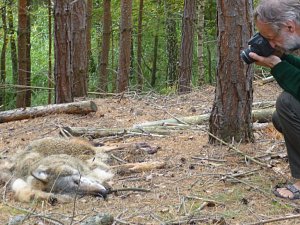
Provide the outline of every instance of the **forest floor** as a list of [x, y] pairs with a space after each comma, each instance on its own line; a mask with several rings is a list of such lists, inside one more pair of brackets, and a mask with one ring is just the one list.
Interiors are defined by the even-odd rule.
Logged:
[[[114, 138], [94, 139], [94, 143], [115, 144], [144, 142], [159, 149], [155, 154], [142, 154], [136, 150], [138, 161], [149, 161], [153, 160], [167, 162], [164, 168], [140, 173], [126, 174], [116, 174], [112, 184], [112, 188], [137, 187], [152, 190], [150, 192], [126, 191], [110, 195], [107, 200], [93, 197], [83, 197], [70, 204], [58, 204], [53, 206], [45, 202], [28, 204], [16, 202], [10, 193], [1, 186], [0, 215], [0, 224], [7, 224], [9, 219], [21, 214], [28, 215], [27, 220], [22, 224], [80, 224], [85, 218], [100, 213], [109, 214], [115, 217], [115, 224], [254, 224], [260, 221], [284, 217], [286, 220], [272, 222], [269, 224], [299, 224], [300, 219], [290, 219], [300, 212], [300, 201], [289, 201], [275, 197], [272, 193], [272, 188], [278, 183], [289, 180], [290, 175], [283, 138], [274, 129], [271, 124], [267, 128], [255, 131], [255, 142], [247, 144], [235, 144], [235, 148], [272, 166], [268, 167], [259, 165], [250, 161], [225, 145], [208, 145], [207, 125], [205, 129], [186, 129], [166, 135], [140, 135]], [[129, 128], [134, 125], [149, 121], [203, 114], [210, 112], [214, 96], [214, 87], [206, 86], [201, 89], [186, 95], [159, 96], [151, 93], [145, 96], [133, 95], [126, 95], [121, 98], [117, 97], [94, 99], [98, 107], [98, 112], [85, 115], [70, 115], [60, 114], [0, 124], [0, 154], [2, 158], [11, 156], [35, 139], [52, 136], [58, 136], [60, 127], [73, 126], [84, 127], [119, 128]], [[281, 91], [275, 82], [263, 85], [256, 81], [254, 85], [254, 102], [271, 100], [275, 100]], [[126, 148], [118, 157], [127, 161]]]

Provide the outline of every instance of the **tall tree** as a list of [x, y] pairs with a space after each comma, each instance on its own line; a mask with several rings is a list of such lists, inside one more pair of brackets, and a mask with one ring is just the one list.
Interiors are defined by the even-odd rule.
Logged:
[[91, 51], [91, 38], [92, 24], [92, 20], [93, 4], [93, 0], [86, 0], [87, 8], [86, 19], [87, 27], [86, 32], [87, 32], [86, 36], [87, 46], [87, 57], [88, 64], [89, 64], [91, 57], [92, 52]]
[[55, 87], [55, 102], [60, 103], [73, 102], [72, 87], [73, 75], [72, 68], [71, 45], [72, 38], [71, 33], [71, 19], [70, 2], [73, 0], [55, 0], [54, 9], [54, 50], [55, 63], [54, 67]]
[[48, 51], [48, 89], [49, 87], [48, 94], [48, 104], [51, 104], [52, 94], [53, 81], [52, 74], [52, 7], [51, 0], [48, 0], [48, 46], [49, 44]]
[[143, 81], [142, 62], [142, 43], [143, 23], [143, 10], [144, 4], [143, 0], [140, 0], [139, 5], [139, 10], [138, 23], [137, 48], [137, 78], [138, 90], [142, 90], [143, 85]]
[[171, 86], [175, 85], [178, 79], [178, 68], [177, 64], [178, 60], [178, 45], [177, 40], [178, 38], [176, 26], [175, 14], [172, 9], [172, 4], [167, 0], [164, 1], [165, 6], [166, 22], [166, 37], [167, 47], [166, 51], [167, 57], [167, 84], [171, 85]]
[[[158, 32], [155, 32], [154, 39], [153, 55], [153, 59], [151, 75], [151, 86], [154, 87], [156, 83], [157, 75], [156, 77], [157, 69], [158, 52], [158, 45], [159, 37]], [[157, 28], [159, 27], [159, 23], [157, 23]]]
[[115, 69], [115, 54], [114, 49], [115, 49], [114, 45], [115, 47], [114, 38], [114, 31], [112, 28], [111, 35], [111, 67], [113, 72], [111, 73], [112, 87], [112, 92], [116, 92], [117, 88], [117, 68], [115, 71], [114, 67]]
[[13, 14], [12, 10], [13, 0], [8, 0], [7, 4], [7, 8], [8, 26], [8, 30], [10, 46], [11, 58], [12, 68], [13, 84], [17, 84], [18, 78], [18, 64], [17, 51], [15, 35], [15, 31]]
[[[253, 97], [252, 88], [253, 68], [244, 64], [240, 57], [240, 49], [246, 48], [246, 44], [253, 31], [253, 26], [251, 17], [252, 11], [252, 0], [241, 1], [239, 0], [229, 0], [225, 5], [223, 0], [217, 0], [218, 21], [218, 59], [215, 98], [210, 118], [210, 132], [225, 141], [231, 142], [233, 138], [236, 141], [248, 142], [253, 140], [251, 120], [251, 113]], [[211, 135], [210, 142], [215, 142], [215, 139]]]
[[87, 43], [86, 38], [87, 34], [86, 30], [87, 26], [86, 19], [87, 19], [86, 15], [87, 11], [86, 6], [86, 0], [79, 0], [77, 1], [73, 1], [70, 3], [71, 17], [71, 39], [72, 37], [71, 46], [71, 56], [73, 75], [72, 85], [73, 97], [80, 97], [87, 96], [87, 82], [88, 64], [88, 60]]
[[125, 91], [129, 88], [128, 87], [130, 68], [131, 45], [132, 21], [132, 0], [121, 0], [121, 14], [120, 33], [119, 54], [118, 75], [117, 82], [118, 82], [117, 86], [117, 90], [119, 93]]
[[194, 26], [196, 19], [196, 0], [185, 0], [184, 3], [184, 10], [182, 30], [181, 53], [179, 63], [179, 80], [178, 93], [186, 93], [191, 91], [192, 66], [193, 57], [193, 50], [194, 30]]
[[[6, 78], [6, 53], [8, 41], [8, 33], [6, 11], [7, 13], [6, 7], [7, 9], [7, 2], [5, 1], [3, 6], [0, 9], [2, 21], [3, 35], [3, 42], [1, 51], [0, 68], [0, 84], [5, 84]], [[0, 110], [3, 110], [5, 105], [5, 89], [6, 88], [2, 87], [0, 89]]]
[[[18, 84], [25, 86], [30, 86], [31, 72], [31, 63], [30, 52], [31, 48], [30, 39], [30, 10], [29, 12], [30, 6], [30, 0], [19, 0], [18, 7]], [[25, 87], [23, 87], [18, 89], [16, 103], [17, 108], [23, 107], [30, 106], [31, 102], [31, 90]]]
[[152, 70], [151, 73], [152, 74], [151, 79], [151, 86], [154, 87], [156, 83], [157, 75], [156, 77], [157, 70], [158, 52], [159, 34], [159, 30], [161, 22], [160, 21], [159, 10], [161, 2], [160, 0], [157, 0], [157, 12], [156, 26], [154, 38], [153, 56]]
[[216, 43], [215, 38], [217, 36], [216, 25], [215, 21], [217, 21], [217, 11], [216, 6], [217, 4], [215, 0], [206, 0], [205, 3], [205, 17], [207, 17], [206, 22], [207, 20], [207, 27], [209, 27], [209, 29], [207, 29], [207, 33], [209, 33], [209, 35], [206, 34], [207, 37], [211, 37], [214, 39], [208, 41], [206, 44], [206, 49], [207, 54], [206, 58], [207, 60], [207, 64], [206, 66], [207, 70], [208, 82], [212, 85], [214, 81], [215, 83], [215, 75], [216, 71], [215, 70], [215, 66], [213, 62], [215, 57], [214, 58], [215, 47]]
[[199, 86], [203, 85], [205, 82], [205, 74], [203, 56], [203, 47], [204, 29], [205, 22], [204, 17], [205, 0], [197, 0], [197, 18], [198, 16], [197, 24], [198, 48], [198, 82]]
[[111, 28], [112, 24], [111, 11], [111, 0], [103, 0], [103, 11], [104, 9], [103, 18], [103, 30], [102, 45], [101, 49], [102, 49], [101, 53], [99, 69], [99, 90], [105, 92], [109, 91], [108, 90], [108, 64], [109, 58], [110, 44]]

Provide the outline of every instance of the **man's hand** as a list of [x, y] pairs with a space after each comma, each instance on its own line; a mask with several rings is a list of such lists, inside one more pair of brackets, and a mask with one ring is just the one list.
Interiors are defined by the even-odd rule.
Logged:
[[258, 65], [267, 67], [272, 68], [277, 64], [280, 62], [281, 62], [281, 60], [278, 56], [272, 55], [268, 57], [265, 57], [257, 55], [256, 53], [251, 52], [250, 51], [249, 56], [255, 60], [257, 61], [255, 63]]

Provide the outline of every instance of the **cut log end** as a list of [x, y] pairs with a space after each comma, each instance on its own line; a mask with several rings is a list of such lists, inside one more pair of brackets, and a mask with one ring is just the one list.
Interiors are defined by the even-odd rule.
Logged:
[[98, 109], [96, 103], [94, 101], [90, 101], [90, 107], [92, 111], [92, 112], [96, 112]]

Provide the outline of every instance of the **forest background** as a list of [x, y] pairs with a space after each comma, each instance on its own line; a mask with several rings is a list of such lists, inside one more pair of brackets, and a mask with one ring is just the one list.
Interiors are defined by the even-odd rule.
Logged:
[[[140, 66], [143, 78], [143, 93], [152, 91], [164, 94], [176, 93], [177, 89], [176, 76], [172, 82], [168, 70], [168, 51], [174, 51], [176, 67], [178, 74], [178, 64], [182, 32], [182, 22], [184, 6], [184, 0], [170, 0], [166, 1], [154, 0], [143, 2], [142, 37], [142, 63], [138, 65], [137, 60], [138, 28], [140, 4], [140, 0], [134, 0], [132, 6], [132, 38], [129, 86], [129, 91], [137, 91], [137, 74]], [[45, 0], [31, 0], [30, 5], [30, 25], [31, 47], [31, 106], [47, 104], [54, 101], [53, 88], [50, 102], [48, 100], [48, 79], [53, 84], [54, 47], [53, 28], [49, 30], [49, 26], [53, 26], [53, 2]], [[0, 23], [1, 73], [1, 106], [1, 110], [8, 110], [16, 107], [17, 81], [14, 77], [13, 67], [16, 60], [12, 53], [12, 46], [17, 43], [18, 25], [18, 1], [10, 0], [3, 0], [0, 4], [2, 19]], [[207, 0], [200, 4], [205, 5], [203, 19], [204, 29], [201, 34], [196, 31], [193, 38], [192, 79], [192, 85], [195, 89], [205, 83], [211, 83], [215, 82], [216, 60], [216, 1]], [[91, 93], [99, 91], [99, 84], [101, 57], [101, 47], [103, 36], [103, 1], [97, 0], [93, 2], [91, 18], [91, 49], [88, 66], [88, 92], [94, 97]], [[107, 67], [108, 71], [108, 89], [105, 91], [111, 93], [116, 92], [115, 80], [117, 75], [119, 55], [120, 23], [121, 12], [120, 1], [111, 0], [112, 21], [110, 43], [109, 59]], [[199, 40], [203, 46], [203, 70], [200, 74], [198, 60], [197, 36], [202, 34], [203, 40]], [[170, 48], [168, 44], [169, 39], [175, 41]], [[49, 52], [53, 64], [49, 65]], [[51, 11], [49, 15], [49, 3]]]
[[[5, 0], [1, 5], [2, 17], [1, 84], [0, 103], [1, 109], [22, 108], [38, 105], [73, 102], [78, 97], [105, 97], [128, 93], [148, 94], [154, 92], [161, 94], [183, 94], [188, 93], [208, 83], [216, 86], [215, 97], [209, 121], [209, 132], [228, 142], [233, 136], [236, 141], [253, 142], [252, 121], [252, 113], [254, 66], [245, 64], [240, 56], [241, 51], [248, 47], [247, 42], [255, 31], [252, 19], [252, 13], [255, 2], [232, 0], [228, 2], [207, 0], [208, 1], [193, 0], [177, 1], [157, 0], [153, 1], [133, 0], [112, 1], [108, 0], [99, 1], [85, 0], [38, 1], [22, 0], [17, 1]], [[210, 141], [214, 142], [212, 135]]]

